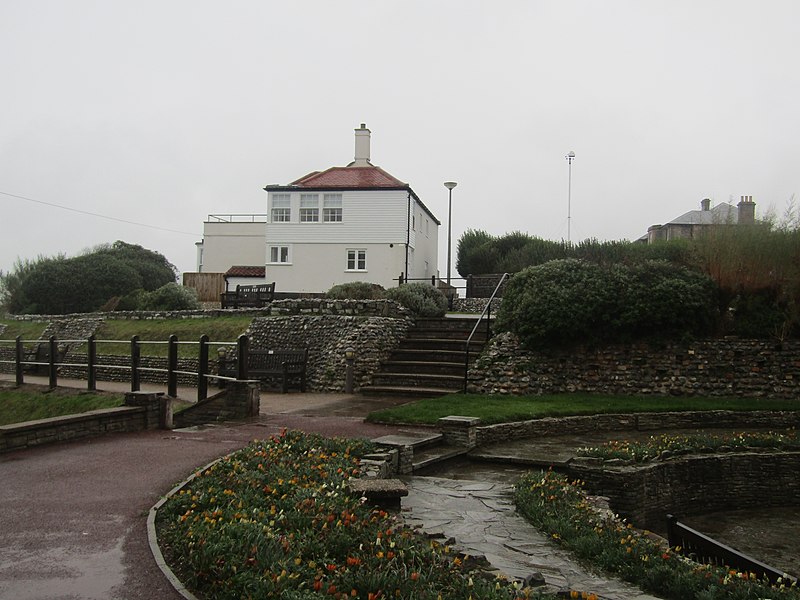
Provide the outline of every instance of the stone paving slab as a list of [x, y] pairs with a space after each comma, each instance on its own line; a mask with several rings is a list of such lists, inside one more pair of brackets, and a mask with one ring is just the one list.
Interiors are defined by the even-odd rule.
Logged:
[[658, 599], [624, 582], [593, 573], [573, 559], [569, 553], [551, 541], [516, 513], [511, 496], [512, 486], [500, 483], [415, 476], [405, 479], [410, 493], [403, 501], [402, 519], [409, 525], [419, 526], [429, 534], [443, 534], [445, 538], [455, 538], [457, 550], [473, 555], [483, 555], [497, 571], [513, 579], [523, 579], [538, 571], [543, 575], [548, 586], [556, 591], [572, 590], [592, 592], [607, 600], [654, 600]]

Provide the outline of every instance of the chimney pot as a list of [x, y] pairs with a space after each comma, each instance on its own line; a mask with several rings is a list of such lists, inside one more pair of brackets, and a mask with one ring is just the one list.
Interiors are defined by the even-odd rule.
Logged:
[[701, 210], [704, 211], [709, 211], [710, 209], [710, 200], [709, 198], [705, 198], [701, 200]]

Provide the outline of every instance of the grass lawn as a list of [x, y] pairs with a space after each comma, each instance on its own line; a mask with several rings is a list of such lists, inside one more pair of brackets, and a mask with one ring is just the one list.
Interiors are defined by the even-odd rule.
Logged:
[[800, 410], [800, 402], [793, 400], [740, 398], [662, 397], [631, 397], [582, 394], [571, 394], [528, 396], [512, 396], [465, 394], [452, 394], [443, 397], [427, 399], [371, 413], [366, 419], [371, 422], [434, 424], [439, 418], [451, 415], [479, 417], [484, 424], [490, 424], [556, 416], [647, 412], [729, 410], [742, 411], [765, 410]]
[[0, 389], [0, 425], [5, 425], [27, 421], [66, 415], [76, 414], [97, 409], [123, 406], [123, 396], [118, 394], [98, 393], [90, 393], [77, 390], [60, 388], [53, 391], [44, 391], [36, 389], [31, 385], [20, 389]]
[[[197, 343], [202, 335], [208, 335], [212, 342], [235, 342], [239, 335], [243, 334], [252, 321], [252, 316], [223, 316], [214, 318], [151, 320], [119, 320], [109, 319], [100, 327], [96, 335], [96, 340], [123, 340], [121, 344], [98, 343], [98, 354], [130, 354], [130, 339], [137, 334], [141, 340], [158, 341], [166, 342], [173, 333], [180, 342], [196, 342], [191, 344], [179, 344], [179, 357], [195, 358], [199, 355]], [[142, 356], [167, 357], [167, 344], [141, 344]], [[212, 355], [215, 349], [211, 348]]]
[[[20, 335], [23, 340], [38, 340], [48, 324], [47, 323], [27, 321], [18, 321], [10, 319], [0, 319], [0, 325], [6, 325], [5, 329], [0, 335], [0, 339], [7, 340], [13, 340]], [[29, 347], [32, 344], [24, 344]]]

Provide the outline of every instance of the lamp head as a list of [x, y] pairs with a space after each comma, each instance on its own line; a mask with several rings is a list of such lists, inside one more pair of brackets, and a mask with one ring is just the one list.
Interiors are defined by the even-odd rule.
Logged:
[[444, 182], [444, 186], [450, 190], [451, 190], [457, 186], [457, 182], [451, 181], [447, 181], [449, 182]]

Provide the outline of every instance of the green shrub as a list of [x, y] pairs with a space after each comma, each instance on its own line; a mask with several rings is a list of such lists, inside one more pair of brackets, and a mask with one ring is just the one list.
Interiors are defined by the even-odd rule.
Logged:
[[176, 283], [169, 283], [151, 292], [143, 294], [140, 306], [140, 310], [192, 310], [201, 308], [198, 300], [196, 291], [192, 288], [185, 287]]
[[498, 315], [497, 330], [514, 332], [526, 347], [533, 348], [582, 342], [590, 343], [631, 340], [654, 336], [702, 335], [710, 332], [715, 323], [716, 305], [715, 286], [706, 276], [662, 261], [651, 261], [629, 266], [618, 264], [608, 268], [590, 262], [573, 259], [551, 261], [536, 267], [530, 267], [515, 275], [508, 283]]
[[143, 289], [140, 288], [120, 298], [114, 310], [119, 311], [133, 311], [140, 310], [148, 293]]
[[358, 300], [381, 299], [386, 298], [386, 290], [381, 285], [367, 282], [357, 281], [335, 285], [327, 291], [327, 297], [331, 299], [351, 299]]
[[409, 309], [415, 316], [424, 317], [443, 317], [448, 308], [448, 300], [443, 293], [431, 285], [424, 283], [411, 283], [389, 289], [386, 294], [387, 298], [395, 301]]

